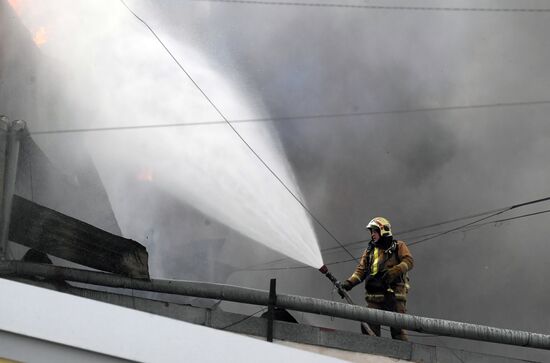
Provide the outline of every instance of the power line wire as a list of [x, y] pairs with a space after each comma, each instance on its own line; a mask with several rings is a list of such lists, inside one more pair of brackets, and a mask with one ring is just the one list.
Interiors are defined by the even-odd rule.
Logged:
[[[328, 119], [335, 118], [335, 119], [353, 117], [401, 114], [441, 111], [468, 110], [475, 109], [496, 108], [522, 106], [528, 106], [550, 104], [550, 100], [543, 100], [539, 101], [502, 102], [489, 104], [468, 105], [456, 106], [428, 107], [396, 110], [362, 112], [323, 114], [281, 117], [267, 118], [257, 118], [230, 120], [229, 122], [233, 124], [238, 123], [270, 122], [277, 122], [303, 120]], [[88, 128], [45, 130], [30, 132], [30, 135], [38, 135], [95, 132], [146, 129], [177, 127], [206, 126], [225, 124], [229, 121], [223, 120], [216, 121], [177, 123], [119, 126]]]
[[[338, 252], [339, 252], [337, 247], [332, 247], [325, 249], [321, 250], [325, 256], [325, 254], [332, 254]], [[352, 244], [343, 244], [351, 251], [364, 250], [366, 246], [361, 246], [349, 248]], [[422, 238], [428, 236], [432, 236], [438, 233], [436, 232], [432, 232], [412, 237], [411, 238], [411, 239]], [[364, 240], [360, 243], [370, 242], [370, 240]], [[291, 258], [286, 258], [283, 260], [288, 260]], [[353, 244], [359, 244], [358, 242], [357, 242]], [[469, 228], [468, 231], [470, 230]]]
[[[475, 223], [510, 210], [533, 204], [544, 202], [550, 200], [550, 196], [548, 197], [542, 198], [526, 202], [520, 203], [505, 207], [477, 213], [444, 221], [432, 224], [396, 232], [395, 235], [402, 235], [448, 224], [491, 214], [491, 216], [485, 217], [469, 224]], [[435, 238], [440, 233], [434, 232], [422, 235], [413, 237], [413, 239], [425, 237], [430, 237], [429, 239]], [[351, 242], [344, 245], [347, 247], [356, 244], [367, 242], [370, 240], [362, 240]], [[324, 249], [321, 251], [326, 251], [333, 248]], [[414, 244], [410, 242], [409, 246]], [[444, 233], [452, 232], [452, 230]], [[418, 241], [413, 243], [418, 243], [421, 241]]]
[[513, 220], [539, 215], [543, 214], [550, 213], [550, 209], [546, 209], [546, 210], [530, 213], [512, 217], [502, 219], [498, 220], [492, 221], [487, 222], [472, 226], [469, 228], [465, 230], [467, 232], [481, 227], [486, 225], [493, 224], [502, 223]]
[[[460, 221], [474, 218], [502, 211], [507, 211], [525, 206], [530, 205], [541, 203], [550, 200], [550, 196], [541, 198], [504, 207], [476, 213], [469, 215], [455, 218], [443, 221], [406, 230], [395, 232], [396, 235], [402, 235], [414, 232], [456, 222]], [[347, 246], [364, 242], [368, 242], [370, 240], [360, 240], [352, 242], [345, 244]], [[426, 234], [427, 235], [437, 234], [435, 232]], [[323, 249], [322, 251], [328, 250], [333, 248], [329, 248], [327, 249]], [[423, 237], [423, 236], [412, 237], [414, 238]]]
[[224, 330], [225, 330], [229, 328], [245, 321], [251, 318], [255, 315], [268, 309], [265, 307], [241, 319], [226, 326], [217, 329]]
[[[520, 203], [505, 207], [477, 213], [461, 217], [451, 219], [431, 224], [402, 231], [395, 232], [396, 235], [401, 235], [448, 224], [477, 217], [502, 211], [507, 211], [525, 206], [544, 202], [550, 200], [550, 196], [547, 197]], [[287, 257], [251, 266], [248, 268], [253, 269], [257, 267], [290, 260], [290, 258]], [[369, 239], [365, 239], [347, 243], [343, 245], [347, 247], [357, 244], [368, 242], [371, 240]], [[412, 239], [435, 236], [440, 232], [433, 232], [413, 237]], [[321, 249], [321, 252], [330, 252], [340, 247], [330, 247], [328, 248]], [[502, 221], [492, 221], [484, 224], [480, 224], [480, 226], [492, 223], [500, 222]], [[531, 215], [542, 214], [538, 212]], [[409, 247], [412, 243], [408, 243]], [[510, 218], [515, 220], [515, 217]], [[524, 216], [530, 216], [530, 214]], [[342, 262], [347, 262], [347, 260]], [[473, 227], [479, 226], [477, 225]]]
[[[401, 235], [426, 229], [444, 225], [459, 221], [473, 218], [496, 212], [510, 207], [506, 207], [488, 211], [476, 213], [471, 215], [456, 218], [432, 224], [414, 228], [402, 231], [395, 232], [396, 235]], [[251, 268], [264, 265], [290, 260], [290, 258], [288, 257], [283, 258], [260, 264], [251, 266]], [[364, 239], [351, 242], [344, 244], [344, 246], [349, 247], [358, 244], [365, 243], [370, 241], [370, 239]], [[420, 238], [437, 234], [437, 232], [434, 232], [412, 237], [413, 239]], [[327, 248], [321, 249], [321, 252], [331, 252], [334, 250], [339, 249], [339, 247], [329, 247]]]
[[550, 12], [550, 9], [544, 8], [492, 8], [470, 7], [438, 7], [416, 6], [392, 6], [372, 5], [354, 4], [332, 3], [298, 2], [268, 1], [246, 0], [191, 0], [198, 2], [230, 3], [254, 5], [283, 6], [289, 6], [325, 8], [345, 8], [352, 9], [375, 10], [408, 11], [418, 11], [457, 12], [490, 12], [511, 13], [515, 12], [526, 13], [545, 13]]
[[408, 243], [409, 248], [410, 247], [414, 245], [428, 241], [453, 232], [458, 230], [462, 230], [464, 228], [472, 225], [482, 221], [501, 214], [507, 211], [508, 210], [503, 210], [496, 212], [484, 217], [480, 218], [476, 220], [457, 227], [447, 230], [425, 238]]
[[422, 243], [452, 232], [469, 226], [490, 218], [511, 210], [525, 206], [542, 202], [550, 200], [550, 197], [543, 198], [527, 202], [516, 204], [491, 214], [488, 216], [481, 218], [458, 227], [456, 227], [446, 231], [444, 231], [433, 236], [428, 237], [412, 242], [408, 244], [409, 247], [415, 245]]
[[[465, 230], [465, 232], [487, 225], [501, 223], [505, 222], [529, 217], [539, 215], [550, 213], [550, 209], [546, 209], [541, 211], [530, 213], [520, 215], [512, 217], [486, 222], [473, 225], [470, 226], [471, 228]], [[239, 270], [242, 271], [272, 271], [287, 270], [306, 269], [311, 267], [309, 266], [291, 266], [287, 267], [261, 268], [250, 268]], [[347, 259], [343, 260], [329, 262], [324, 265], [328, 266], [350, 262], [354, 261], [356, 260]], [[459, 231], [459, 229], [454, 229], [450, 233]], [[410, 246], [415, 243], [409, 243], [408, 246]]]
[[504, 208], [495, 209], [488, 211], [480, 212], [462, 217], [455, 218], [432, 224], [414, 228], [402, 231], [397, 232], [397, 234], [401, 235], [422, 230], [440, 226], [460, 221], [478, 217], [493, 213], [502, 210], [509, 208], [508, 206]]
[[236, 135], [246, 146], [260, 162], [278, 181], [287, 191], [302, 207], [321, 228], [335, 241], [341, 246], [341, 248], [353, 258], [356, 258], [346, 248], [324, 225], [291, 190], [274, 171], [260, 156], [242, 136], [225, 116], [212, 100], [208, 96], [171, 52], [154, 31], [147, 23], [127, 6], [124, 0], [120, 0], [121, 2], [128, 10], [132, 14], [141, 22], [145, 25], [163, 47], [180, 69], [209, 103]]
[[[550, 200], [550, 197], [546, 197], [505, 207], [477, 213], [432, 224], [401, 231], [394, 233], [397, 235], [401, 235], [448, 224], [485, 215], [502, 211], [507, 211], [524, 206], [535, 204]], [[544, 211], [527, 214], [518, 217], [514, 217], [473, 225], [473, 229], [489, 224], [495, 223], [499, 223], [519, 218], [532, 216], [549, 212], [550, 210], [544, 210]], [[291, 259], [286, 257], [283, 258], [251, 266], [251, 269], [261, 266], [286, 261]], [[439, 234], [439, 232], [432, 232], [421, 235], [412, 237], [412, 239], [435, 236]], [[353, 245], [367, 242], [371, 239], [365, 239], [363, 240], [355, 241], [344, 244], [344, 246], [349, 247]], [[339, 248], [340, 247], [331, 247], [322, 249], [321, 252], [330, 253]], [[363, 247], [358, 247], [356, 248], [352, 248], [351, 250], [363, 249]], [[416, 242], [408, 243], [409, 246]], [[351, 260], [340, 261], [343, 262], [348, 262]], [[286, 269], [284, 268], [276, 268], [279, 269]]]

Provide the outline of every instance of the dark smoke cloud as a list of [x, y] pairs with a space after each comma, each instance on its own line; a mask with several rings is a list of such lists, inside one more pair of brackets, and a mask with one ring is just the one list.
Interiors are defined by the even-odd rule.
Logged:
[[[355, 12], [339, 10], [167, 1], [155, 5], [156, 12], [146, 14], [165, 35], [199, 47], [231, 79], [238, 80], [254, 102], [263, 103], [273, 117], [334, 113], [364, 112], [550, 99], [550, 75], [548, 71], [548, 26], [545, 16], [509, 14]], [[375, 214], [389, 217], [397, 231], [550, 195], [547, 162], [550, 151], [550, 124], [547, 118], [549, 105], [424, 112], [345, 118], [284, 121], [274, 123], [309, 208], [342, 243], [368, 238], [363, 227]], [[448, 235], [410, 247], [416, 259], [409, 305], [409, 313], [509, 328], [548, 333], [546, 281], [548, 246], [547, 214]], [[209, 280], [267, 289], [270, 278], [277, 277], [279, 292], [339, 300], [323, 277], [312, 269], [277, 271], [240, 271], [247, 267], [283, 257], [217, 223], [188, 206], [172, 200], [170, 196], [131, 180], [123, 180], [130, 194], [149, 201], [150, 210], [136, 210], [129, 224], [152, 254], [152, 270], [164, 277]], [[546, 353], [449, 339], [435, 340], [413, 340], [548, 361]], [[356, 324], [313, 316], [296, 315], [303, 322], [358, 331]], [[354, 262], [329, 266], [341, 279], [352, 273]], [[321, 248], [334, 247], [335, 242], [318, 225], [316, 229]], [[325, 255], [325, 262], [343, 261], [350, 257], [342, 251]], [[59, 119], [66, 104], [55, 102], [60, 107], [39, 107]], [[516, 211], [515, 215], [549, 207], [543, 204]], [[355, 301], [363, 302], [362, 286], [352, 290]], [[128, 209], [144, 203], [130, 199], [124, 202]], [[297, 266], [291, 260], [272, 266]], [[415, 241], [414, 235], [403, 235], [407, 242]]]
[[[544, 17], [494, 14], [358, 12], [291, 7], [203, 4], [203, 22], [195, 21], [195, 42], [220, 63], [220, 69], [239, 69], [249, 86], [261, 95], [273, 117], [412, 109], [444, 106], [544, 100], [550, 98], [550, 79], [546, 71], [548, 50]], [[541, 105], [308, 120], [280, 121], [275, 124], [310, 209], [343, 243], [368, 238], [362, 227], [376, 214], [390, 217], [397, 231], [549, 195], [546, 161], [550, 126], [545, 115], [550, 107]], [[444, 236], [412, 247], [416, 260], [409, 308], [411, 313], [428, 316], [548, 333], [544, 306], [548, 299], [544, 293], [545, 257], [549, 251], [544, 215]], [[331, 298], [328, 284], [325, 292], [309, 286], [320, 278], [315, 272], [291, 270], [252, 275], [233, 274], [233, 281], [265, 286], [268, 276], [276, 275], [288, 292]], [[544, 353], [446, 339], [449, 345], [545, 360]], [[353, 262], [330, 267], [339, 277], [350, 275]], [[320, 228], [316, 228], [322, 248], [337, 244]], [[350, 259], [344, 252], [325, 254], [325, 262]], [[177, 34], [183, 31], [166, 12], [167, 28]], [[197, 11], [196, 6], [170, 12], [179, 16]], [[356, 301], [362, 301], [360, 287], [353, 291]], [[547, 204], [521, 210], [527, 212], [546, 208]], [[224, 57], [217, 57], [218, 49], [223, 49]]]

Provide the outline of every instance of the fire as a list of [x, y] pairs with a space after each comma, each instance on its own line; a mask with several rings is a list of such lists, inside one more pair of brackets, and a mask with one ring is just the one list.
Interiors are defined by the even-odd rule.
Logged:
[[149, 169], [145, 169], [140, 172], [139, 172], [137, 176], [137, 180], [150, 182], [153, 181], [153, 174], [151, 170]]
[[[31, 31], [32, 35], [32, 39], [35, 44], [40, 47], [47, 42], [47, 35], [46, 28], [42, 26], [35, 31]], [[9, 5], [10, 5], [19, 17], [28, 12], [28, 3], [23, 0], [8, 0]], [[28, 29], [33, 29], [29, 25], [25, 23], [24, 19], [22, 19]]]
[[22, 7], [22, 1], [20, 0], [8, 0], [8, 2], [10, 5], [18, 15], [21, 15]]
[[44, 27], [40, 27], [35, 33], [34, 31], [33, 39], [34, 43], [39, 47], [47, 42], [47, 35], [46, 30]]

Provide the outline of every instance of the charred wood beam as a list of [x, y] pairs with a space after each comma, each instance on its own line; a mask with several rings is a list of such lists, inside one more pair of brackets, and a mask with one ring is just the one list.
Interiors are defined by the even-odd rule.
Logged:
[[81, 221], [35, 203], [14, 194], [12, 209], [9, 239], [12, 241], [45, 253], [89, 267], [130, 277], [148, 279], [149, 275], [148, 266], [148, 254], [144, 246], [135, 241], [115, 235]]
[[14, 193], [20, 144], [20, 137], [27, 126], [24, 121], [18, 120], [11, 122], [4, 116], [0, 118], [0, 212], [0, 259], [5, 259], [6, 257], [8, 238], [8, 233], [10, 222], [12, 202]]

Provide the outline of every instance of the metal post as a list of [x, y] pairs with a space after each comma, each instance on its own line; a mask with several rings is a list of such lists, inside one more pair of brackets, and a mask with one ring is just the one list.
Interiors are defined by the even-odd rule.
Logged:
[[267, 334], [266, 334], [268, 342], [273, 342], [273, 328], [274, 312], [274, 308], [276, 304], [276, 279], [270, 279], [270, 285], [268, 305], [268, 310], [267, 319], [268, 317], [267, 326]]
[[20, 143], [20, 136], [26, 125], [24, 121], [18, 120], [11, 122], [3, 115], [0, 119], [0, 161], [1, 179], [1, 189], [0, 191], [2, 195], [0, 199], [1, 203], [0, 208], [0, 260], [6, 260], [7, 245], [13, 195], [14, 194]]

